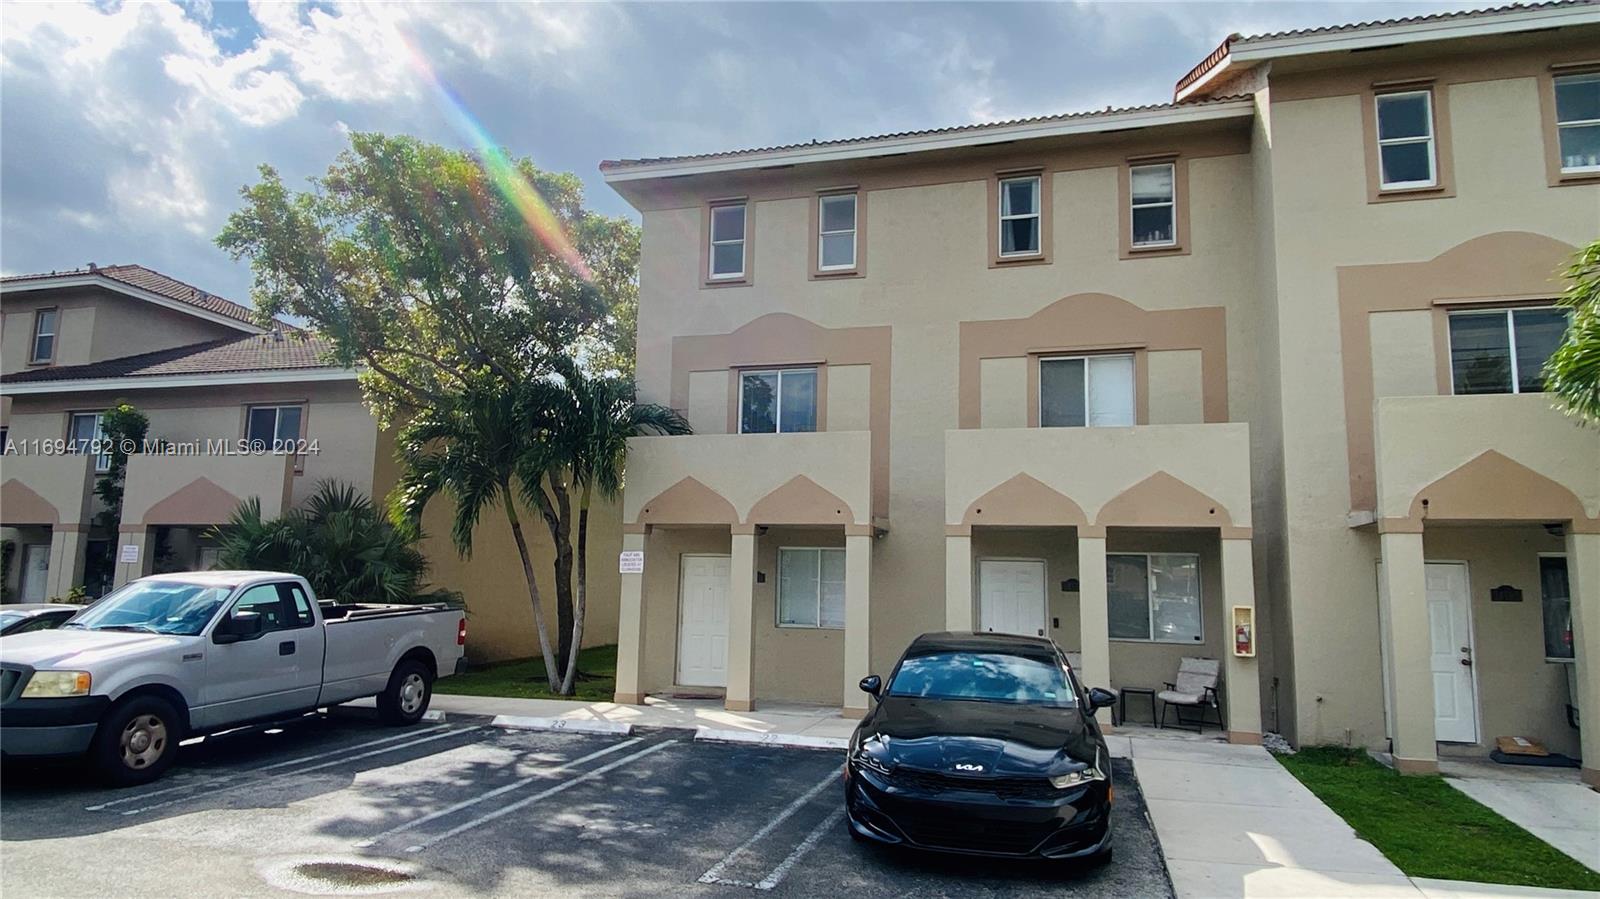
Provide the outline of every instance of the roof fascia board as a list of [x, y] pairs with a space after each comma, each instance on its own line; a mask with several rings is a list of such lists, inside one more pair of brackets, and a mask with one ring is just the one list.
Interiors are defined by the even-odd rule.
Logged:
[[1600, 23], [1600, 6], [1532, 10], [1512, 15], [1414, 23], [1343, 32], [1235, 42], [1230, 49], [1229, 56], [1234, 63], [1328, 52], [1355, 50], [1399, 44], [1505, 34], [1571, 25]]
[[799, 165], [867, 158], [874, 156], [980, 146], [1017, 140], [1043, 138], [1190, 122], [1246, 117], [1254, 114], [1253, 100], [1213, 102], [1204, 106], [1170, 108], [1106, 115], [1094, 115], [1075, 120], [1031, 123], [951, 134], [935, 134], [878, 140], [844, 146], [808, 148], [751, 154], [729, 159], [709, 159], [684, 162], [649, 163], [603, 172], [603, 179], [610, 183], [737, 171], [784, 165]]
[[1233, 59], [1230, 53], [1223, 56], [1220, 61], [1201, 77], [1176, 93], [1174, 97], [1174, 102], [1181, 102], [1203, 89], [1217, 79], [1224, 73], [1232, 70]]
[[0, 383], [0, 396], [8, 396], [108, 391], [210, 387], [270, 383], [289, 383], [355, 380], [359, 374], [356, 370], [340, 368], [321, 368], [278, 371], [267, 370], [187, 375], [155, 375], [73, 379], [14, 383]]
[[79, 287], [100, 287], [215, 323], [231, 327], [249, 334], [265, 334], [265, 329], [194, 305], [175, 300], [103, 275], [93, 274], [83, 274], [39, 279], [0, 285], [0, 293]]

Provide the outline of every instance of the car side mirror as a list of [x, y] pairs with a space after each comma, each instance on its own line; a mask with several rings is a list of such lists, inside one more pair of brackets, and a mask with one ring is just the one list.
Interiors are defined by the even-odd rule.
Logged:
[[882, 682], [880, 675], [873, 674], [865, 677], [859, 682], [859, 687], [862, 691], [871, 695], [875, 698], [881, 698]]
[[1114, 692], [1103, 688], [1095, 687], [1088, 690], [1088, 697], [1091, 712], [1110, 707], [1116, 702], [1117, 696]]
[[214, 642], [218, 644], [226, 644], [256, 639], [264, 633], [264, 620], [259, 612], [244, 610], [234, 612], [221, 622], [214, 635]]

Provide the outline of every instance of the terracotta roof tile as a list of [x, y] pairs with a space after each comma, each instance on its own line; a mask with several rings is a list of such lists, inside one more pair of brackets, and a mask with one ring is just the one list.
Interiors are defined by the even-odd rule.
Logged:
[[199, 288], [143, 266], [134, 264], [99, 266], [56, 272], [11, 276], [0, 279], [0, 284], [4, 284], [64, 277], [76, 277], [97, 275], [248, 324], [258, 325], [253, 309], [207, 292]]
[[0, 383], [15, 384], [128, 377], [173, 376], [328, 368], [334, 366], [326, 360], [332, 345], [323, 339], [298, 333], [275, 336], [271, 334], [226, 338], [80, 365], [37, 368], [0, 377]]

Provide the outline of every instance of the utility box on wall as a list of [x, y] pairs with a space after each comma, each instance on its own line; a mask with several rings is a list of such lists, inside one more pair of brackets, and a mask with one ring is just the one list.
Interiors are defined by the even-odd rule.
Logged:
[[1256, 657], [1255, 643], [1254, 606], [1232, 606], [1232, 628], [1233, 654], [1237, 657]]

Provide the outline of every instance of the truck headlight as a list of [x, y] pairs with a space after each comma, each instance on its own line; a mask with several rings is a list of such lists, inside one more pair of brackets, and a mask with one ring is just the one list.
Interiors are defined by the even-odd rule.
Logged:
[[46, 671], [35, 671], [21, 693], [22, 698], [56, 698], [88, 695], [92, 681], [90, 673], [85, 671]]
[[1106, 780], [1105, 775], [1100, 764], [1100, 758], [1097, 750], [1095, 765], [1085, 765], [1083, 768], [1050, 778], [1053, 787], [1057, 789], [1067, 789], [1095, 781]]

